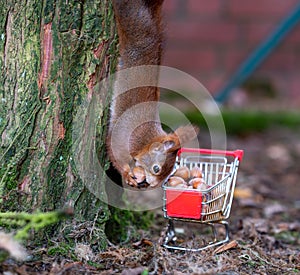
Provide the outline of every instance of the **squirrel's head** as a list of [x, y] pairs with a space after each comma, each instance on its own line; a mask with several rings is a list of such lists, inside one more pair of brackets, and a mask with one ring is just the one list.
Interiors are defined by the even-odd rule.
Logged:
[[146, 179], [145, 180], [150, 187], [154, 187], [162, 183], [170, 174], [172, 172], [178, 150], [181, 148], [184, 143], [194, 139], [197, 135], [198, 129], [192, 126], [184, 126], [179, 128], [173, 133], [172, 133], [159, 137], [145, 147], [141, 152], [134, 157], [135, 165], [143, 168], [145, 172]]

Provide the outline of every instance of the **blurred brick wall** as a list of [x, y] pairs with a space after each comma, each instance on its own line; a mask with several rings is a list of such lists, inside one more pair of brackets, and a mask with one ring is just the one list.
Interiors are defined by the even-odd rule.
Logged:
[[[262, 0], [258, 1], [222, 0], [165, 0], [164, 9], [165, 15], [167, 40], [164, 61], [164, 65], [175, 67], [188, 73], [195, 77], [213, 93], [221, 89], [231, 75], [258, 44], [275, 29], [278, 23], [289, 13], [298, 2], [297, 0]], [[300, 23], [288, 35], [283, 41], [259, 67], [253, 75], [268, 78], [282, 97], [300, 103]]]

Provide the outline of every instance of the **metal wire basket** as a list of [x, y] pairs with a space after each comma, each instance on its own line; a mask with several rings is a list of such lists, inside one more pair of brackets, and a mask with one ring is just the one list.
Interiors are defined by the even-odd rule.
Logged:
[[[229, 217], [231, 208], [239, 164], [243, 156], [243, 150], [229, 151], [187, 148], [182, 148], [178, 154], [174, 170], [184, 166], [190, 169], [197, 167], [201, 169], [203, 180], [206, 184], [206, 188], [201, 190], [195, 189], [189, 189], [192, 187], [177, 187], [169, 186], [167, 180], [162, 186], [164, 195], [163, 198], [163, 209], [164, 215], [169, 221], [163, 246], [169, 249], [175, 249], [187, 251], [200, 251], [207, 248], [225, 243], [229, 240], [229, 231], [227, 219]], [[213, 240], [206, 244], [196, 248], [183, 246], [176, 243], [176, 229], [174, 226], [174, 221], [182, 221], [200, 223], [212, 227]], [[216, 225], [222, 225], [225, 229], [224, 237], [220, 238], [217, 233]]]

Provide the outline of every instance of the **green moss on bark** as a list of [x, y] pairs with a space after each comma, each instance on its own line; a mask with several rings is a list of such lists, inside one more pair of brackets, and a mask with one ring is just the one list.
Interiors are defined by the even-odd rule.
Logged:
[[[0, 54], [1, 71], [0, 78], [0, 134], [1, 138], [0, 159], [1, 166], [0, 179], [0, 198], [7, 192], [15, 190], [21, 169], [20, 167], [30, 152], [31, 151], [30, 140], [34, 127], [35, 118], [40, 108], [40, 102], [38, 96], [38, 90], [36, 76], [38, 72], [40, 52], [39, 37], [39, 15], [41, 8], [41, 3], [33, 1], [27, 1], [26, 4], [21, 1], [10, 1], [8, 5], [1, 5], [1, 24], [0, 35], [1, 39]], [[7, 204], [11, 207], [14, 203]]]
[[[107, 206], [100, 197], [92, 194], [78, 172], [72, 154], [74, 118], [88, 95], [96, 92], [96, 85], [111, 72], [115, 69], [116, 60], [115, 55], [117, 44], [115, 37], [111, 0], [85, 1], [53, 1], [19, 0], [0, 7], [0, 64], [3, 69], [0, 74], [0, 158], [1, 162], [0, 173], [0, 198], [5, 199], [2, 209], [29, 211], [36, 209], [51, 210], [71, 206], [75, 208], [74, 222], [89, 221], [97, 225], [96, 234], [90, 233], [91, 240], [105, 240], [104, 226], [109, 214]], [[104, 152], [104, 137], [107, 114], [105, 102], [98, 102], [100, 108], [104, 111], [100, 120], [100, 138], [99, 143], [100, 151]], [[105, 197], [103, 179], [100, 174], [98, 185], [101, 192], [97, 193]], [[106, 162], [103, 152], [100, 158], [104, 167]], [[102, 249], [106, 243], [101, 241], [98, 246]], [[50, 40], [43, 41], [46, 34]]]

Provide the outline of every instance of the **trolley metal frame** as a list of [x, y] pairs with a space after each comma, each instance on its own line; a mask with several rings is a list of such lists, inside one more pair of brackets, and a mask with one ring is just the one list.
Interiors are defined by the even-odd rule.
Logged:
[[[243, 156], [243, 150], [229, 151], [202, 149], [186, 148], [182, 148], [178, 153], [175, 165], [174, 170], [182, 166], [186, 166], [190, 169], [196, 166], [202, 169], [203, 178], [208, 187], [206, 190], [186, 189], [168, 186], [166, 181], [162, 186], [164, 195], [163, 198], [163, 207], [164, 217], [169, 220], [163, 246], [169, 249], [173, 249], [187, 251], [193, 251], [195, 252], [225, 243], [229, 241], [229, 228], [227, 220], [230, 214], [239, 164]], [[196, 248], [190, 248], [175, 244], [177, 238], [173, 221], [181, 221], [198, 223], [210, 226], [213, 234], [213, 241], [203, 246]], [[168, 200], [168, 192], [178, 192], [177, 207], [183, 208], [188, 201], [181, 204], [180, 198], [180, 194], [185, 194], [185, 196], [197, 196], [201, 197], [198, 211], [200, 216], [191, 218], [188, 213], [176, 215], [168, 207], [172, 202]], [[221, 238], [217, 235], [216, 225], [220, 225], [224, 227], [225, 231], [225, 236]]]

